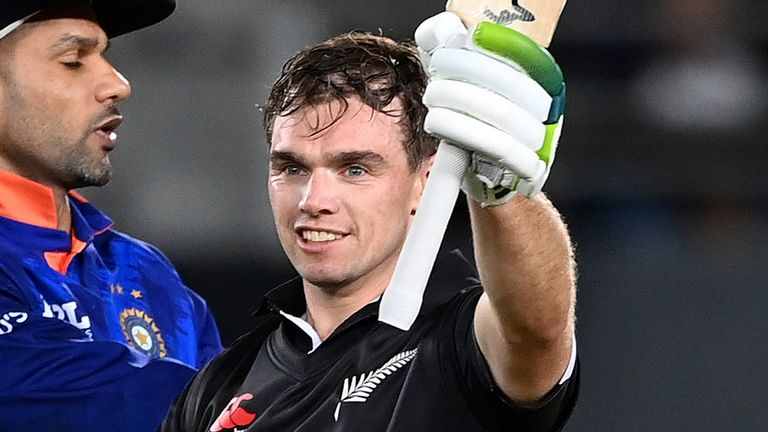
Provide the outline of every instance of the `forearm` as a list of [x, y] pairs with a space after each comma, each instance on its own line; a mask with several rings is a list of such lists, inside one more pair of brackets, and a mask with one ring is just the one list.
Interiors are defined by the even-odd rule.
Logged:
[[486, 294], [478, 306], [475, 322], [478, 341], [498, 384], [515, 400], [533, 401], [547, 393], [562, 375], [569, 359], [572, 339], [575, 296], [575, 272], [569, 236], [559, 214], [541, 193], [532, 198], [518, 196], [502, 206], [484, 208], [470, 200], [470, 205], [476, 262]]
[[575, 272], [571, 245], [566, 228], [559, 214], [542, 193], [530, 199], [518, 196], [505, 205], [483, 209], [475, 202], [470, 202], [475, 255], [481, 279], [493, 307], [499, 314], [507, 328], [514, 330], [513, 336], [546, 340], [558, 336], [571, 319], [575, 290]]

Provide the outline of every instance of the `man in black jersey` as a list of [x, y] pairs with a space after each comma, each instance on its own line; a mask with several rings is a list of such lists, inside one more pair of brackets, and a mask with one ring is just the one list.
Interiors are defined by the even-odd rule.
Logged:
[[[242, 337], [198, 374], [172, 408], [161, 431], [383, 431], [556, 431], [562, 429], [575, 403], [579, 379], [574, 334], [575, 273], [569, 236], [558, 213], [539, 191], [553, 159], [562, 118], [562, 94], [542, 90], [536, 71], [525, 73], [525, 58], [504, 58], [488, 51], [481, 39], [466, 43], [470, 36], [454, 16], [444, 14], [422, 24], [419, 51], [413, 45], [363, 33], [344, 34], [302, 51], [286, 63], [265, 107], [265, 124], [270, 152], [269, 196], [281, 244], [300, 276], [267, 293], [258, 328]], [[435, 135], [475, 153], [462, 188], [468, 196], [478, 275], [458, 253], [438, 259], [416, 322], [406, 332], [378, 320], [379, 301], [391, 278], [410, 223], [415, 215], [437, 146]], [[534, 177], [515, 171], [525, 160], [502, 160], [494, 155], [500, 146], [513, 147], [522, 155], [533, 154], [540, 169]], [[430, 86], [420, 61], [429, 63]], [[545, 67], [558, 68], [550, 56]]]

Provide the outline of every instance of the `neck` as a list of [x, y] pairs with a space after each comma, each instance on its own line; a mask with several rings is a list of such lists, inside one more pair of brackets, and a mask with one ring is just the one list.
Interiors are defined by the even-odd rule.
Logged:
[[54, 188], [53, 191], [57, 220], [57, 229], [69, 232], [71, 229], [71, 211], [67, 195], [67, 191], [61, 190]]
[[327, 290], [304, 281], [304, 290], [307, 306], [307, 321], [317, 332], [321, 340], [327, 339], [335, 329], [355, 313], [381, 296], [388, 283], [368, 289], [356, 289], [348, 286], [338, 290]]

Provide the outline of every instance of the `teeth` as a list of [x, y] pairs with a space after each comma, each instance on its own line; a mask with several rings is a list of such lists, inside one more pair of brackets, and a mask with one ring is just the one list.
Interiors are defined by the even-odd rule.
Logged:
[[336, 240], [341, 238], [343, 236], [323, 231], [309, 231], [305, 230], [302, 234], [303, 238], [308, 241], [315, 242], [322, 242]]

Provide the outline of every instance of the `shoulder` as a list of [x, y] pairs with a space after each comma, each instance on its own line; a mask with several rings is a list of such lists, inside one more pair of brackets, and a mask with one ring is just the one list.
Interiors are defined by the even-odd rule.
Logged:
[[453, 250], [440, 256], [436, 262], [433, 270], [428, 280], [424, 295], [423, 303], [420, 315], [433, 317], [440, 314], [447, 313], [465, 302], [475, 300], [482, 294], [482, 288], [475, 268], [463, 255], [459, 250]]
[[31, 267], [31, 263], [35, 261], [38, 257], [28, 247], [24, 247], [25, 243], [24, 239], [34, 234], [34, 231], [30, 230], [28, 225], [23, 224], [10, 219], [0, 217], [0, 279], [4, 273], [8, 276], [13, 276], [17, 274], [23, 273], [23, 269]]
[[227, 381], [231, 379], [238, 380], [239, 375], [243, 377], [247, 373], [269, 335], [279, 326], [279, 319], [271, 316], [263, 321], [254, 329], [238, 338], [226, 349], [212, 360], [199, 374], [204, 381], [211, 382]]
[[172, 425], [185, 425], [184, 429], [197, 430], [197, 426], [210, 423], [213, 419], [210, 417], [222, 411], [230, 401], [232, 396], [243, 383], [263, 346], [265, 341], [278, 325], [279, 320], [275, 317], [270, 317], [264, 321], [255, 329], [237, 339], [233, 344], [211, 360], [200, 372], [196, 374], [183, 393], [176, 401], [172, 407], [161, 430], [177, 430]]
[[161, 258], [167, 260], [159, 248], [147, 242], [115, 229], [111, 228], [96, 236], [94, 240], [94, 244], [114, 246], [118, 246], [130, 249], [138, 253], [142, 253], [151, 256], [156, 256]]
[[100, 254], [108, 254], [134, 258], [150, 262], [154, 262], [170, 269], [175, 269], [170, 261], [158, 247], [115, 229], [108, 229], [108, 230], [96, 236], [93, 243]]
[[[40, 266], [44, 265], [44, 261], [27, 252], [21, 253], [17, 250], [11, 249], [0, 245], [0, 280], [0, 296], [4, 300], [11, 300], [27, 304], [33, 304], [38, 294], [36, 279], [38, 274], [45, 270]], [[5, 242], [0, 238], [0, 244]]]
[[9, 301], [14, 303], [31, 305], [35, 294], [34, 290], [29, 288], [34, 288], [34, 284], [27, 279], [26, 270], [19, 262], [0, 262], [0, 303]]

